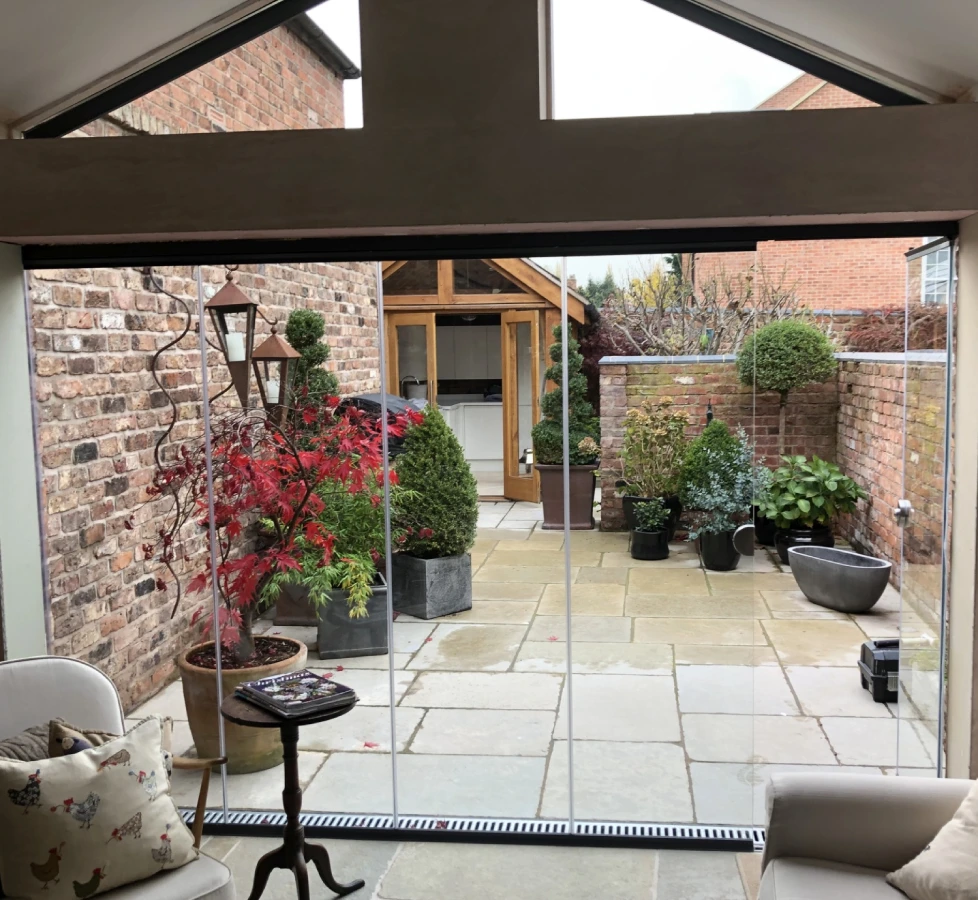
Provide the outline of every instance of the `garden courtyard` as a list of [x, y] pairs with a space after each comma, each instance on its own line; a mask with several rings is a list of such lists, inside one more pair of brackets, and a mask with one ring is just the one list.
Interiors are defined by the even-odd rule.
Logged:
[[[642, 562], [629, 558], [627, 533], [572, 532], [573, 617], [572, 625], [575, 816], [581, 819], [739, 824], [764, 823], [763, 791], [766, 774], [784, 768], [892, 774], [896, 765], [898, 719], [895, 706], [876, 703], [860, 685], [856, 659], [866, 638], [898, 635], [900, 595], [891, 587], [868, 615], [845, 615], [813, 605], [798, 591], [792, 576], [763, 549], [732, 573], [706, 572], [690, 544], [676, 543], [666, 561]], [[473, 610], [429, 622], [399, 614], [393, 625], [400, 813], [404, 814], [562, 818], [568, 811], [567, 697], [563, 535], [539, 529], [540, 506], [509, 502], [480, 504], [480, 534], [473, 550]], [[299, 754], [306, 810], [387, 814], [391, 811], [389, 675], [386, 655], [321, 662], [312, 651], [307, 664], [355, 688], [360, 706], [339, 720], [301, 729]], [[228, 778], [229, 808], [280, 810], [281, 771], [271, 771]], [[192, 746], [180, 684], [175, 683], [131, 714], [132, 721], [152, 712], [174, 717], [176, 751]], [[933, 771], [932, 740], [919, 722], [899, 722], [901, 770]], [[173, 775], [177, 802], [192, 806], [197, 790], [196, 778]], [[315, 642], [315, 629], [276, 627], [267, 618], [258, 629]], [[220, 779], [213, 780], [210, 802], [220, 806]]]

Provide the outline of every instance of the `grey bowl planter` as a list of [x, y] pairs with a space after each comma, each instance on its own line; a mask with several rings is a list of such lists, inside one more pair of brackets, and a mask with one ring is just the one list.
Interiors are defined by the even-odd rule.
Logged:
[[372, 596], [367, 602], [368, 615], [363, 618], [349, 618], [348, 592], [340, 590], [329, 591], [330, 601], [321, 611], [318, 626], [318, 651], [320, 659], [330, 659], [387, 654], [389, 650], [388, 639], [388, 625], [387, 586], [379, 574], [378, 582], [372, 590]]
[[819, 546], [789, 547], [788, 552], [792, 572], [799, 587], [808, 599], [818, 605], [846, 613], [863, 613], [872, 608], [881, 597], [889, 581], [891, 566], [889, 562], [846, 550]]
[[472, 581], [471, 558], [468, 553], [457, 556], [431, 559], [420, 559], [404, 553], [397, 553], [392, 556], [392, 582], [393, 606], [396, 611], [423, 619], [430, 619], [472, 609]]

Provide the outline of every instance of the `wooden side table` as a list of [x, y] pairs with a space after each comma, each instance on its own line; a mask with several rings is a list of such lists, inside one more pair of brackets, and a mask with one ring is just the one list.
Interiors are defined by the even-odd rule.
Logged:
[[234, 696], [225, 698], [221, 707], [222, 717], [244, 727], [279, 728], [284, 751], [285, 779], [283, 791], [283, 806], [287, 816], [283, 844], [263, 856], [257, 863], [253, 885], [249, 900], [259, 900], [266, 886], [271, 872], [277, 868], [290, 869], [294, 872], [299, 900], [310, 900], [307, 863], [313, 863], [326, 886], [341, 897], [364, 887], [365, 881], [359, 880], [346, 884], [338, 883], [333, 876], [328, 852], [324, 846], [307, 842], [299, 819], [302, 803], [302, 791], [299, 779], [297, 746], [300, 727], [337, 718], [354, 709], [355, 703], [326, 711], [288, 720], [279, 717]]

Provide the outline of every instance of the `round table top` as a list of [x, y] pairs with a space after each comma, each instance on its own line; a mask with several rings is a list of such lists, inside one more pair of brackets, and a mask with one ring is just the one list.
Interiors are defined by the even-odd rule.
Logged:
[[221, 715], [229, 721], [242, 726], [249, 727], [265, 728], [308, 725], [330, 720], [342, 716], [354, 708], [356, 701], [342, 706], [289, 719], [279, 716], [256, 705], [232, 695], [224, 699], [221, 708]]

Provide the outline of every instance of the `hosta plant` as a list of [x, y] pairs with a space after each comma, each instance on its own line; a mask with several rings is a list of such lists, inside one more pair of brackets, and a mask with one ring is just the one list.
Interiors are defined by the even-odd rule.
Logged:
[[757, 507], [760, 513], [773, 521], [779, 529], [806, 528], [828, 525], [838, 514], [852, 512], [856, 507], [858, 500], [867, 498], [867, 492], [851, 478], [843, 474], [837, 465], [814, 456], [810, 460], [802, 455], [781, 457], [784, 464], [775, 471], [767, 498]]

